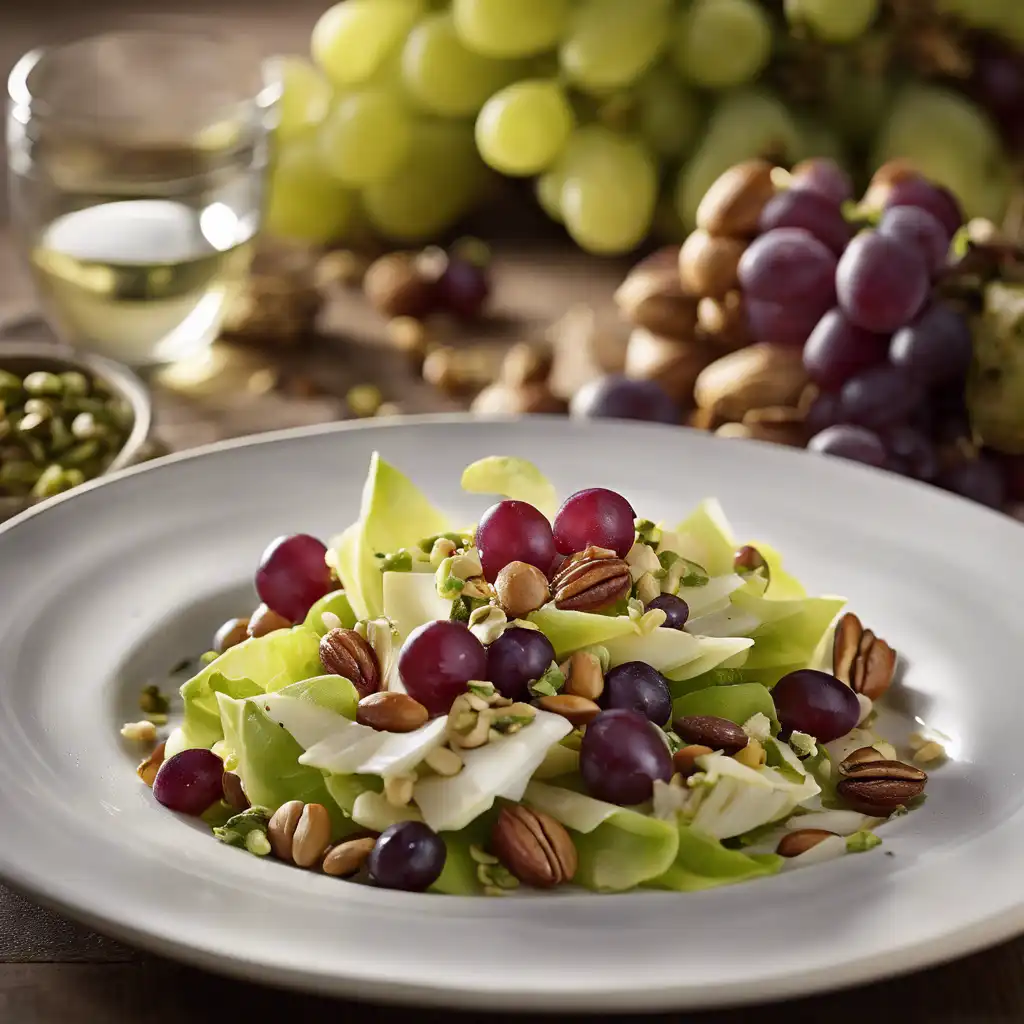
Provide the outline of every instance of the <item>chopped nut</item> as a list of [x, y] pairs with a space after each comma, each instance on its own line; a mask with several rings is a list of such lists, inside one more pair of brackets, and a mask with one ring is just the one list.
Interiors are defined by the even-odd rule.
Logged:
[[734, 759], [742, 764], [755, 770], [765, 764], [766, 760], [766, 751], [762, 745], [758, 740], [750, 738], [745, 747], [733, 755]]
[[425, 764], [437, 774], [446, 777], [457, 775], [463, 766], [462, 758], [454, 751], [446, 747], [437, 747], [430, 751], [424, 759]]
[[496, 595], [508, 618], [521, 618], [542, 607], [550, 598], [548, 579], [541, 570], [525, 562], [513, 561], [504, 566], [499, 572], [494, 583]]
[[576, 651], [560, 667], [565, 678], [564, 693], [596, 702], [604, 690], [604, 676], [599, 658], [594, 654], [584, 651]]
[[507, 616], [501, 608], [491, 605], [484, 605], [471, 612], [468, 624], [469, 629], [480, 642], [486, 646], [494, 642], [504, 631], [508, 624]]
[[137, 775], [148, 787], [152, 788], [157, 773], [164, 760], [165, 752], [165, 743], [160, 743], [145, 760], [140, 763], [137, 768]]
[[575, 728], [588, 724], [602, 711], [599, 705], [592, 700], [586, 698], [565, 693], [549, 696], [545, 696], [538, 699], [537, 704], [541, 709], [565, 717]]
[[384, 780], [384, 795], [388, 803], [396, 807], [403, 807], [408, 805], [412, 799], [416, 778], [410, 775], [390, 776]]
[[150, 743], [155, 741], [157, 734], [156, 729], [153, 723], [149, 721], [134, 722], [126, 723], [121, 727], [120, 733], [123, 738], [136, 742]]
[[453, 748], [466, 749], [474, 749], [487, 743], [490, 737], [491, 722], [494, 714], [489, 708], [485, 710], [475, 710], [469, 699], [475, 695], [466, 693], [457, 697], [453, 703], [448, 716], [447, 733], [448, 741]]
[[673, 756], [673, 764], [676, 772], [685, 779], [699, 770], [695, 759], [713, 752], [712, 748], [702, 744], [689, 744], [679, 749]]
[[917, 762], [923, 764], [927, 764], [944, 761], [947, 755], [944, 746], [936, 741], [929, 741], [924, 744], [913, 753], [913, 759]]

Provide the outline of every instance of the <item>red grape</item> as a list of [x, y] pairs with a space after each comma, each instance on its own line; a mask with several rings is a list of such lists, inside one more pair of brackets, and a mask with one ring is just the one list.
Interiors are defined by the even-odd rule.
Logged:
[[878, 226], [879, 233], [895, 239], [917, 250], [925, 262], [932, 277], [946, 264], [950, 240], [943, 225], [927, 210], [911, 206], [898, 206], [887, 209]]
[[878, 467], [885, 466], [887, 459], [887, 452], [882, 442], [876, 434], [862, 427], [843, 424], [838, 424], [827, 428], [811, 438], [807, 446], [807, 450], [839, 457]]
[[933, 303], [912, 323], [902, 328], [893, 336], [889, 354], [890, 362], [903, 369], [922, 385], [928, 387], [955, 382], [960, 386], [967, 375], [973, 354], [972, 334], [966, 317], [943, 303]]
[[444, 841], [423, 822], [405, 821], [389, 826], [377, 839], [367, 861], [370, 878], [380, 887], [408, 891], [424, 891], [440, 877], [445, 864], [447, 851]]
[[840, 423], [840, 403], [838, 394], [830, 392], [822, 392], [815, 398], [808, 411], [805, 426], [809, 433], [813, 435]]
[[675, 595], [666, 593], [659, 595], [645, 605], [645, 610], [663, 610], [666, 614], [666, 619], [662, 627], [682, 630], [687, 622], [689, 614], [689, 607], [686, 601]]
[[840, 394], [842, 421], [878, 430], [907, 420], [924, 401], [924, 393], [918, 384], [903, 370], [886, 363], [862, 371], [844, 384]]
[[777, 228], [756, 238], [743, 254], [738, 267], [739, 279], [746, 297], [780, 303], [796, 300], [810, 308], [828, 308], [833, 304], [836, 257], [827, 246], [802, 228]]
[[911, 321], [924, 305], [930, 286], [928, 270], [919, 253], [907, 244], [878, 232], [866, 231], [854, 238], [839, 261], [836, 277], [836, 284], [840, 307], [853, 323], [867, 330], [882, 334], [889, 334]]
[[314, 603], [334, 588], [330, 569], [325, 560], [327, 549], [321, 541], [309, 535], [299, 534], [277, 538], [264, 550], [255, 579], [256, 589], [261, 601], [278, 614], [293, 623], [302, 621]]
[[590, 545], [612, 550], [622, 559], [633, 545], [635, 533], [635, 512], [629, 502], [617, 492], [602, 488], [591, 488], [574, 493], [562, 504], [555, 517], [553, 527], [554, 542], [558, 552], [569, 555], [582, 551]]
[[852, 230], [837, 204], [818, 192], [799, 188], [793, 188], [776, 194], [764, 207], [759, 222], [759, 230], [763, 233], [779, 228], [802, 228], [822, 242], [838, 256], [842, 254], [852, 235]]
[[476, 539], [485, 578], [493, 583], [502, 568], [513, 561], [525, 562], [548, 573], [557, 554], [551, 526], [547, 519], [538, 509], [526, 502], [508, 499], [495, 504], [484, 513], [477, 528]]
[[483, 646], [464, 624], [452, 621], [439, 620], [421, 625], [407, 637], [399, 654], [398, 668], [401, 679], [409, 695], [426, 707], [432, 715], [447, 714], [456, 697], [463, 693], [471, 680], [485, 680], [487, 671], [487, 655]]
[[964, 222], [964, 216], [958, 201], [948, 189], [934, 184], [921, 177], [912, 176], [893, 182], [886, 198], [884, 209], [907, 206], [915, 207], [928, 211], [942, 224], [951, 240]]
[[665, 726], [672, 712], [672, 699], [665, 678], [653, 667], [643, 662], [636, 661], [622, 664], [610, 670], [605, 677], [605, 687], [600, 700], [602, 707], [631, 709], [642, 714], [657, 726]]
[[759, 342], [792, 347], [802, 347], [827, 309], [835, 302], [834, 292], [828, 298], [812, 305], [796, 299], [778, 303], [764, 300], [749, 300], [745, 303], [750, 334]]
[[520, 627], [511, 627], [504, 630], [500, 636], [488, 646], [486, 678], [491, 681], [503, 696], [514, 701], [529, 701], [531, 697], [528, 687], [548, 670], [555, 660], [555, 651], [547, 637], [539, 630]]
[[574, 395], [570, 404], [570, 415], [580, 418], [612, 418], [678, 424], [681, 417], [681, 410], [677, 404], [659, 384], [650, 380], [634, 380], [615, 373], [586, 382]]
[[1006, 500], [1006, 484], [999, 466], [994, 460], [981, 456], [977, 458], [964, 460], [942, 471], [936, 481], [940, 487], [969, 499], [994, 508], [1001, 508]]
[[442, 308], [463, 320], [472, 320], [479, 317], [490, 296], [490, 281], [486, 267], [456, 256], [450, 256], [437, 285], [439, 302]]
[[812, 381], [827, 391], [838, 391], [852, 376], [881, 362], [887, 357], [888, 337], [867, 331], [851, 323], [840, 309], [832, 309], [819, 322], [807, 340], [803, 353], [804, 365]]
[[814, 192], [827, 198], [837, 207], [853, 197], [853, 187], [848, 174], [834, 161], [827, 158], [812, 158], [796, 165], [792, 171], [792, 188]]
[[158, 802], [172, 810], [193, 816], [199, 816], [223, 797], [223, 784], [224, 768], [222, 760], [208, 749], [196, 748], [182, 751], [163, 762], [158, 771], [153, 786], [153, 794]]
[[617, 708], [603, 711], [587, 725], [580, 748], [580, 770], [587, 792], [597, 799], [624, 806], [641, 804], [652, 797], [654, 780], [669, 781], [673, 773], [673, 765], [669, 748], [661, 731], [643, 715], [633, 710]]
[[810, 734], [823, 744], [842, 737], [856, 726], [860, 717], [860, 704], [853, 690], [830, 674], [812, 669], [802, 669], [790, 673], [780, 679], [772, 691], [772, 696], [784, 735], [796, 731]]
[[904, 424], [888, 429], [883, 435], [882, 439], [889, 452], [889, 468], [901, 474], [915, 479], [927, 481], [933, 480], [938, 471], [938, 456], [934, 445], [928, 436], [920, 430], [908, 425]]

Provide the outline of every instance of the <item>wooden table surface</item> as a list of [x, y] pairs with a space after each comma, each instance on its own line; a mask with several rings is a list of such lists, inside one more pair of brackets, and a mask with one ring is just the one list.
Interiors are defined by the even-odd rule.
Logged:
[[[238, 983], [144, 954], [98, 935], [0, 886], [0, 1022], [15, 1024], [110, 1024], [145, 1020], [146, 1024], [176, 1024], [184, 1020], [329, 1020], [352, 1014], [363, 1020], [399, 1021], [410, 1011], [344, 1003]], [[382, 341], [382, 321], [356, 296], [339, 295], [323, 318], [326, 339], [301, 352], [277, 353], [222, 346], [216, 356], [225, 366], [208, 381], [157, 390], [158, 431], [168, 447], [181, 448], [260, 430], [336, 419], [346, 414], [341, 397], [352, 384], [374, 382], [405, 411], [434, 411], [459, 407], [424, 384]], [[860, 1022], [868, 1019], [905, 1022], [1024, 1021], [1024, 938], [932, 970], [854, 990], [754, 1011], [749, 1009], [685, 1016], [707, 1024], [738, 1024], [756, 1014], [764, 1022]], [[501, 246], [496, 269], [497, 338], [511, 339], [541, 328], [576, 301], [591, 304], [604, 322], [612, 319], [610, 294], [623, 268], [581, 258], [551, 243], [541, 247], [520, 243]], [[77, 35], [149, 10], [144, 0], [37, 0], [27, 5], [4, 5], [0, 38], [0, 68], [7, 69], [21, 52], [40, 43]], [[164, 0], [163, 11], [225, 15], [243, 31], [278, 49], [302, 50], [322, 0], [170, 0]], [[32, 309], [32, 294], [11, 238], [0, 236], [0, 315]], [[479, 1019], [481, 1015], [422, 1010], [415, 1015], [422, 1024]], [[264, 390], [269, 371], [302, 392], [311, 380], [322, 393], [312, 398], [275, 388]], [[822, 941], [829, 942], [829, 922], [822, 921]], [[742, 922], [724, 922], [722, 927], [742, 927]]]

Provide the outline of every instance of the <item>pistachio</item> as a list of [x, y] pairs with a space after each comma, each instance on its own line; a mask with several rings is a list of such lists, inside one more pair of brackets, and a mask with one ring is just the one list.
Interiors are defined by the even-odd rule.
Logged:
[[522, 618], [543, 606], [550, 598], [548, 580], [544, 573], [533, 565], [519, 561], [513, 561], [504, 566], [497, 575], [494, 585], [498, 601], [508, 618]]
[[704, 343], [692, 339], [678, 340], [655, 334], [643, 327], [637, 327], [631, 332], [626, 351], [625, 374], [633, 379], [654, 380], [675, 400], [690, 402], [697, 376], [715, 357], [714, 351]]
[[739, 287], [738, 264], [746, 247], [745, 243], [732, 238], [714, 237], [704, 230], [698, 229], [690, 234], [681, 247], [679, 261], [679, 269], [683, 287], [691, 293], [700, 297], [721, 298]]
[[363, 288], [368, 301], [378, 312], [388, 317], [410, 316], [419, 318], [430, 312], [436, 302], [436, 279], [424, 274], [415, 254], [404, 252], [394, 252], [380, 257], [366, 269], [363, 279]]
[[319, 652], [321, 662], [326, 672], [348, 678], [362, 698], [379, 690], [381, 680], [380, 669], [376, 654], [366, 639], [353, 629], [336, 628], [329, 631], [321, 638]]
[[717, 350], [731, 352], [747, 346], [752, 340], [748, 325], [746, 310], [741, 291], [731, 291], [723, 297], [719, 298], [706, 297], [701, 299], [698, 305], [698, 336], [703, 340], [708, 340]]
[[788, 858], [796, 857], [806, 852], [835, 834], [822, 829], [809, 828], [792, 831], [781, 838], [775, 851], [778, 855]]
[[599, 657], [587, 651], [576, 651], [560, 667], [565, 679], [563, 693], [596, 702], [604, 691], [604, 677]]
[[645, 260], [630, 271], [615, 293], [614, 299], [624, 319], [636, 327], [644, 328], [656, 335], [678, 340], [689, 340], [693, 338], [697, 315], [697, 299], [685, 291], [681, 284], [678, 266], [679, 246], [669, 246], [663, 251], [665, 258], [655, 263]]
[[541, 697], [536, 703], [541, 709], [561, 716], [568, 720], [575, 728], [588, 724], [602, 711], [599, 705], [593, 700], [584, 697], [566, 693]]
[[696, 763], [697, 758], [714, 752], [711, 747], [700, 744], [689, 744], [682, 747], [673, 754], [673, 763], [675, 771], [685, 778], [693, 774], [699, 769]]
[[449, 712], [446, 729], [448, 741], [453, 748], [464, 749], [474, 749], [487, 743], [490, 737], [491, 723], [495, 714], [484, 701], [485, 706], [482, 710], [471, 701], [475, 694], [468, 693], [457, 696]]
[[697, 378], [694, 389], [694, 399], [699, 407], [710, 410], [727, 420], [740, 421], [750, 410], [771, 407], [787, 407], [795, 404], [808, 381], [799, 348], [788, 348], [760, 343], [723, 356], [706, 367]]
[[267, 834], [273, 854], [280, 859], [293, 863], [300, 867], [310, 867], [318, 862], [329, 845], [331, 828], [330, 819], [326, 808], [316, 803], [304, 804], [300, 801], [290, 801], [280, 807], [270, 819], [267, 829]]
[[361, 699], [358, 704], [356, 721], [361, 724], [383, 732], [401, 733], [412, 732], [426, 724], [429, 718], [429, 713], [425, 707], [407, 694], [394, 691], [382, 691], [371, 693]]
[[518, 879], [528, 885], [545, 888], [553, 887], [571, 881], [577, 871], [578, 855], [568, 831], [557, 821], [545, 813], [523, 805], [510, 805], [502, 808], [491, 834], [491, 846], [503, 865]]
[[729, 755], [735, 754], [748, 746], [749, 738], [740, 726], [726, 719], [715, 716], [693, 715], [675, 719], [673, 729], [682, 741], [688, 744], [702, 745], [713, 750], [719, 750]]
[[335, 877], [348, 878], [358, 873], [365, 863], [376, 844], [376, 839], [368, 837], [347, 840], [329, 849], [323, 860], [322, 869], [325, 874]]
[[212, 649], [220, 654], [242, 642], [248, 638], [249, 618], [235, 618], [227, 620], [214, 634]]
[[261, 637], [281, 629], [290, 628], [292, 623], [269, 608], [266, 604], [261, 604], [248, 620], [247, 632], [250, 637]]
[[305, 805], [300, 801], [294, 800], [281, 805], [270, 819], [267, 830], [268, 838], [271, 844], [272, 851], [277, 858], [286, 861], [292, 861], [292, 853], [293, 837]]
[[698, 227], [712, 235], [742, 239], [756, 235], [761, 212], [776, 192], [772, 177], [773, 165], [766, 160], [754, 159], [734, 165], [717, 178], [704, 195], [697, 209], [696, 220]]

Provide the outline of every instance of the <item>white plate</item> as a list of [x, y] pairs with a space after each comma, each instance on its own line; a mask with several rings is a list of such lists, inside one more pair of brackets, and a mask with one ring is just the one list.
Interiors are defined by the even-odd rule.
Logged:
[[[1022, 703], [1020, 590], [1024, 529], [1009, 519], [928, 488], [843, 462], [660, 427], [536, 419], [513, 425], [449, 419], [293, 432], [218, 447], [142, 467], [26, 514], [0, 529], [0, 580], [5, 606], [0, 628], [0, 872], [10, 883], [108, 932], [198, 965], [256, 979], [352, 996], [485, 1007], [595, 1010], [685, 1008], [787, 996], [863, 981], [951, 958], [1024, 930], [1024, 816], [1020, 784]], [[814, 590], [839, 593], [906, 656], [906, 708], [949, 735], [954, 761], [933, 774], [925, 807], [887, 828], [882, 850], [748, 884], [698, 894], [644, 893], [494, 900], [412, 895], [357, 886], [241, 854], [157, 805], [133, 773], [137, 755], [117, 735], [120, 722], [136, 716], [138, 688], [207, 643], [212, 627], [252, 604], [251, 573], [267, 540], [286, 532], [336, 533], [356, 516], [367, 461], [375, 448], [461, 517], [475, 517], [488, 502], [458, 492], [461, 467], [485, 454], [518, 454], [535, 460], [563, 492], [596, 484], [621, 489], [644, 515], [672, 519], [709, 494], [719, 496], [742, 537], [773, 541]]]

